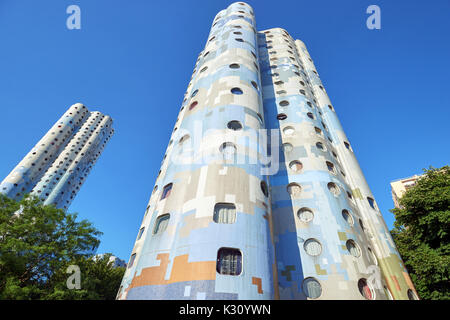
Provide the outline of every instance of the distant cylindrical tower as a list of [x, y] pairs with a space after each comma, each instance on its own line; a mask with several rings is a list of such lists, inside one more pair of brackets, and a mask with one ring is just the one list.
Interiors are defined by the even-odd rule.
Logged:
[[81, 104], [73, 104], [44, 136], [27, 155], [11, 172], [0, 184], [0, 192], [13, 199], [19, 199], [25, 194], [30, 192], [38, 180], [43, 176], [46, 171], [55, 160], [61, 151], [65, 148], [74, 132], [78, 130], [80, 125], [88, 116], [88, 110]]
[[87, 108], [80, 103], [73, 104], [30, 152], [0, 184], [0, 192], [11, 198], [19, 199], [28, 193], [41, 199], [44, 204], [53, 204], [58, 208], [67, 209], [82, 185], [95, 162], [113, 133], [111, 118], [99, 112], [89, 112]]
[[98, 156], [113, 132], [111, 118], [98, 112], [92, 112], [78, 131], [69, 142], [68, 146], [64, 149], [32, 190], [31, 194], [39, 197], [44, 200], [44, 204], [53, 204], [64, 209], [67, 209], [82, 185], [90, 170], [95, 163]]
[[118, 297], [126, 299], [274, 299], [273, 271], [275, 266], [270, 228], [270, 212], [268, 186], [258, 158], [265, 152], [258, 149], [258, 131], [264, 127], [255, 26], [253, 11], [248, 5], [235, 3], [219, 13], [214, 20], [207, 44], [199, 57], [189, 86], [153, 192], [148, 205]]

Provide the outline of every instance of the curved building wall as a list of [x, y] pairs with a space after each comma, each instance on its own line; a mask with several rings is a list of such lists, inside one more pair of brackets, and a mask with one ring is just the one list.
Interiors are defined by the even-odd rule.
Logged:
[[323, 114], [323, 121], [328, 127], [329, 133], [335, 147], [337, 158], [342, 168], [347, 174], [346, 180], [351, 192], [355, 206], [354, 215], [359, 222], [359, 229], [365, 234], [369, 241], [362, 246], [363, 251], [373, 252], [376, 257], [373, 264], [380, 267], [383, 277], [382, 289], [387, 296], [391, 295], [396, 299], [408, 299], [408, 290], [415, 290], [380, 211], [353, 152], [352, 148], [337, 117], [335, 110], [328, 96], [306, 47], [302, 41], [296, 39], [295, 43], [300, 57], [304, 64], [307, 75], [310, 80], [311, 86], [317, 98], [318, 106]]
[[[365, 249], [370, 245], [364, 232], [354, 222], [357, 218], [357, 209], [348, 184], [345, 171], [335, 156], [336, 147], [325, 122], [306, 69], [293, 40], [285, 30], [277, 28], [264, 31], [259, 34], [261, 70], [266, 123], [272, 129], [279, 129], [281, 152], [280, 169], [276, 175], [270, 176], [276, 253], [278, 266], [279, 293], [281, 299], [364, 299], [358, 288], [358, 280], [370, 278], [369, 267], [373, 263], [369, 254]], [[385, 299], [384, 291], [374, 289], [373, 293], [377, 299]], [[356, 247], [353, 256], [346, 246], [355, 243]], [[347, 210], [350, 218], [344, 219], [343, 210]]]
[[[254, 17], [249, 5], [235, 3], [219, 13], [214, 21], [207, 43], [198, 60], [190, 83], [158, 177], [146, 211], [118, 297], [122, 299], [270, 299], [274, 298], [273, 281], [274, 258], [270, 228], [270, 215], [269, 194], [260, 185], [267, 187], [258, 158], [266, 150], [258, 150], [258, 131], [263, 127], [262, 108]], [[229, 272], [222, 268], [222, 253], [233, 252], [237, 268]], [[158, 231], [162, 217], [169, 217], [163, 232]], [[218, 212], [225, 213], [228, 218], [221, 220], [215, 216]], [[165, 191], [171, 183], [170, 194]], [[221, 211], [224, 204], [228, 209]]]

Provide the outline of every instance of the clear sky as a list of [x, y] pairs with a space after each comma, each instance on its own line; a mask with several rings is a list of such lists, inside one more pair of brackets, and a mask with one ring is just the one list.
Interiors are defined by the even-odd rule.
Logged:
[[[108, 0], [0, 0], [0, 135], [1, 139], [0, 180], [4, 178], [73, 103], [82, 102], [91, 111], [100, 111], [113, 117], [115, 132], [68, 211], [78, 212], [80, 218], [89, 220], [104, 233], [98, 253], [110, 252], [128, 260], [187, 86], [198, 55], [205, 45], [213, 19], [217, 12], [227, 7], [232, 1], [195, 0], [191, 1]], [[272, 1], [252, 0], [247, 2], [254, 8], [258, 30], [281, 26], [294, 37], [305, 42], [389, 228], [393, 225], [393, 216], [389, 211], [393, 206], [389, 182], [419, 173], [427, 166], [439, 167], [449, 163], [450, 103], [450, 0], [421, 1], [335, 0], [282, 0]], [[66, 26], [66, 8], [73, 3], [81, 7], [81, 30], [69, 30]], [[369, 30], [366, 26], [366, 7], [376, 3], [381, 9], [381, 30]]]

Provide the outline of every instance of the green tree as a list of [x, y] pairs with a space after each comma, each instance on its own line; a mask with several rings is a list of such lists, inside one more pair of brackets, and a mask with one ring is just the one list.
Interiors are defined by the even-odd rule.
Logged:
[[433, 168], [424, 171], [424, 176], [418, 180], [416, 185], [407, 190], [399, 202], [401, 208], [392, 209], [396, 219], [394, 228], [391, 232], [401, 256], [421, 299], [450, 300], [450, 244], [449, 240], [450, 218], [450, 166], [445, 166], [439, 169]]
[[95, 259], [91, 258], [81, 257], [76, 260], [70, 262], [67, 267], [71, 264], [80, 267], [81, 278], [80, 289], [78, 290], [67, 288], [67, 281], [68, 275], [65, 271], [67, 268], [61, 270], [55, 275], [53, 291], [46, 295], [44, 299], [53, 300], [114, 300], [116, 296], [125, 271], [125, 267], [114, 267], [109, 260], [110, 254], [106, 254], [101, 258]]
[[[76, 221], [77, 215], [68, 213], [53, 206], [45, 206], [40, 203], [39, 199], [26, 197], [20, 201], [15, 201], [5, 196], [0, 194], [0, 299], [109, 299], [114, 298], [120, 283], [119, 276], [123, 269], [115, 269], [104, 259], [91, 260], [91, 256], [100, 243], [98, 238], [102, 233], [92, 226], [88, 220]], [[66, 282], [69, 276], [66, 272], [68, 265], [79, 265], [81, 273], [82, 285], [81, 290], [67, 289]]]

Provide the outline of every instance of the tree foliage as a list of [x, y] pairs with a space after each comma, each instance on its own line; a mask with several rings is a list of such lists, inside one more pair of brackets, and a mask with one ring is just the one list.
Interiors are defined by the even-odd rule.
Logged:
[[118, 267], [114, 268], [109, 260], [110, 254], [108, 254], [97, 260], [91, 258], [81, 257], [76, 260], [71, 262], [70, 264], [79, 266], [81, 273], [81, 286], [80, 290], [68, 289], [66, 284], [68, 275], [64, 271], [68, 269], [61, 269], [55, 277], [56, 284], [53, 288], [53, 291], [46, 296], [46, 299], [57, 300], [113, 300], [116, 296], [123, 276], [125, 271], [125, 267]]
[[[94, 260], [90, 258], [100, 243], [98, 238], [101, 234], [88, 220], [76, 221], [77, 215], [68, 213], [53, 206], [43, 206], [37, 198], [26, 197], [18, 202], [0, 194], [0, 299], [109, 299], [114, 298], [120, 284], [122, 269], [115, 269], [104, 259]], [[80, 290], [68, 289], [66, 284], [67, 278], [71, 275], [66, 273], [68, 265], [79, 265], [81, 273], [82, 285]]]
[[445, 166], [439, 169], [433, 168], [424, 171], [424, 176], [418, 180], [416, 185], [407, 190], [399, 201], [401, 208], [396, 208], [391, 210], [395, 215], [396, 220], [394, 224], [394, 228], [391, 232], [401, 256], [421, 299], [441, 299], [450, 300], [450, 244], [449, 240], [450, 226], [450, 166]]

